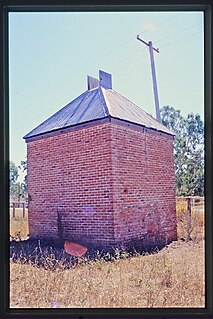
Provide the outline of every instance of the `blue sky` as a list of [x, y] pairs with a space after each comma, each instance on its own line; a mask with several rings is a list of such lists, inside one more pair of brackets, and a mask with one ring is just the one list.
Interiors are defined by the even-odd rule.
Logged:
[[149, 113], [155, 116], [155, 110], [148, 48], [136, 39], [138, 33], [146, 41], [153, 41], [154, 47], [160, 48], [160, 53], [155, 53], [155, 60], [160, 106], [169, 105], [181, 110], [181, 114], [185, 115], [191, 112], [199, 113], [203, 119], [204, 107], [204, 55], [203, 12], [103, 12], [94, 13], [90, 12], [62, 13], [14, 13], [9, 14], [9, 72], [10, 143], [10, 159], [19, 165], [26, 155], [26, 145], [22, 137], [50, 116], [87, 89], [87, 74], [97, 78], [99, 69], [111, 73], [113, 78], [113, 88]]

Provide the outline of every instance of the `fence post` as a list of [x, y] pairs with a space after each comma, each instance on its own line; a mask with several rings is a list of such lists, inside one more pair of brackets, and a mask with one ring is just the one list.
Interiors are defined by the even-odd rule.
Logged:
[[191, 231], [191, 199], [189, 198], [187, 198], [187, 217], [186, 215], [187, 223], [187, 236], [186, 241], [192, 240], [191, 239], [190, 235]]
[[24, 202], [22, 203], [23, 209], [23, 218], [25, 218], [25, 203]]
[[20, 208], [20, 181], [18, 184], [18, 208]]
[[13, 218], [15, 218], [15, 203], [12, 203], [13, 207]]

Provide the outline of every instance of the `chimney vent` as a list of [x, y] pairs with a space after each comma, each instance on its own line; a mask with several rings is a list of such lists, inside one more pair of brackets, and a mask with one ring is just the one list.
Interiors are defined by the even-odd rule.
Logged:
[[112, 75], [101, 70], [99, 70], [99, 77], [100, 85], [106, 89], [112, 89]]
[[89, 90], [90, 90], [99, 86], [99, 80], [90, 76], [87, 76], [88, 91]]

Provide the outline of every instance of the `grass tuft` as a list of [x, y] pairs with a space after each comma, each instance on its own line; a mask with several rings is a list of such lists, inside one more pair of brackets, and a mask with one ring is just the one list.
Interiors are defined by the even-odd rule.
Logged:
[[204, 260], [204, 211], [193, 208], [192, 213], [190, 234], [191, 240], [187, 242], [186, 211], [182, 204], [177, 204], [178, 236], [179, 240], [168, 245], [161, 250], [157, 248], [150, 253], [146, 253], [135, 250], [130, 252], [117, 248], [109, 254], [102, 251], [91, 251], [82, 257], [74, 257], [67, 254], [63, 249], [46, 245], [39, 241], [35, 242], [21, 240], [27, 237], [27, 228], [16, 227], [11, 233], [10, 258], [10, 308], [17, 308], [172, 308], [200, 308], [205, 307]]

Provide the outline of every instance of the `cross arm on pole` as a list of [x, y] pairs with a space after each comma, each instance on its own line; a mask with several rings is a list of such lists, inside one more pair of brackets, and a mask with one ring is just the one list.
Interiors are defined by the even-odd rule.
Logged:
[[[143, 40], [138, 36], [140, 35], [137, 35], [137, 40], [141, 41], [143, 43], [149, 47], [150, 47], [151, 41], [148, 42], [148, 43]], [[159, 48], [154, 48], [152, 45], [153, 50], [155, 50], [158, 54], [159, 52]]]
[[137, 40], [141, 41], [144, 44], [149, 47], [150, 59], [151, 64], [151, 68], [153, 84], [154, 98], [155, 102], [156, 114], [156, 119], [160, 122], [162, 122], [161, 119], [160, 113], [159, 100], [158, 96], [157, 83], [155, 67], [154, 58], [153, 50], [154, 50], [159, 53], [159, 49], [154, 48], [152, 42], [153, 41], [146, 42], [139, 37], [139, 35], [137, 35]]

